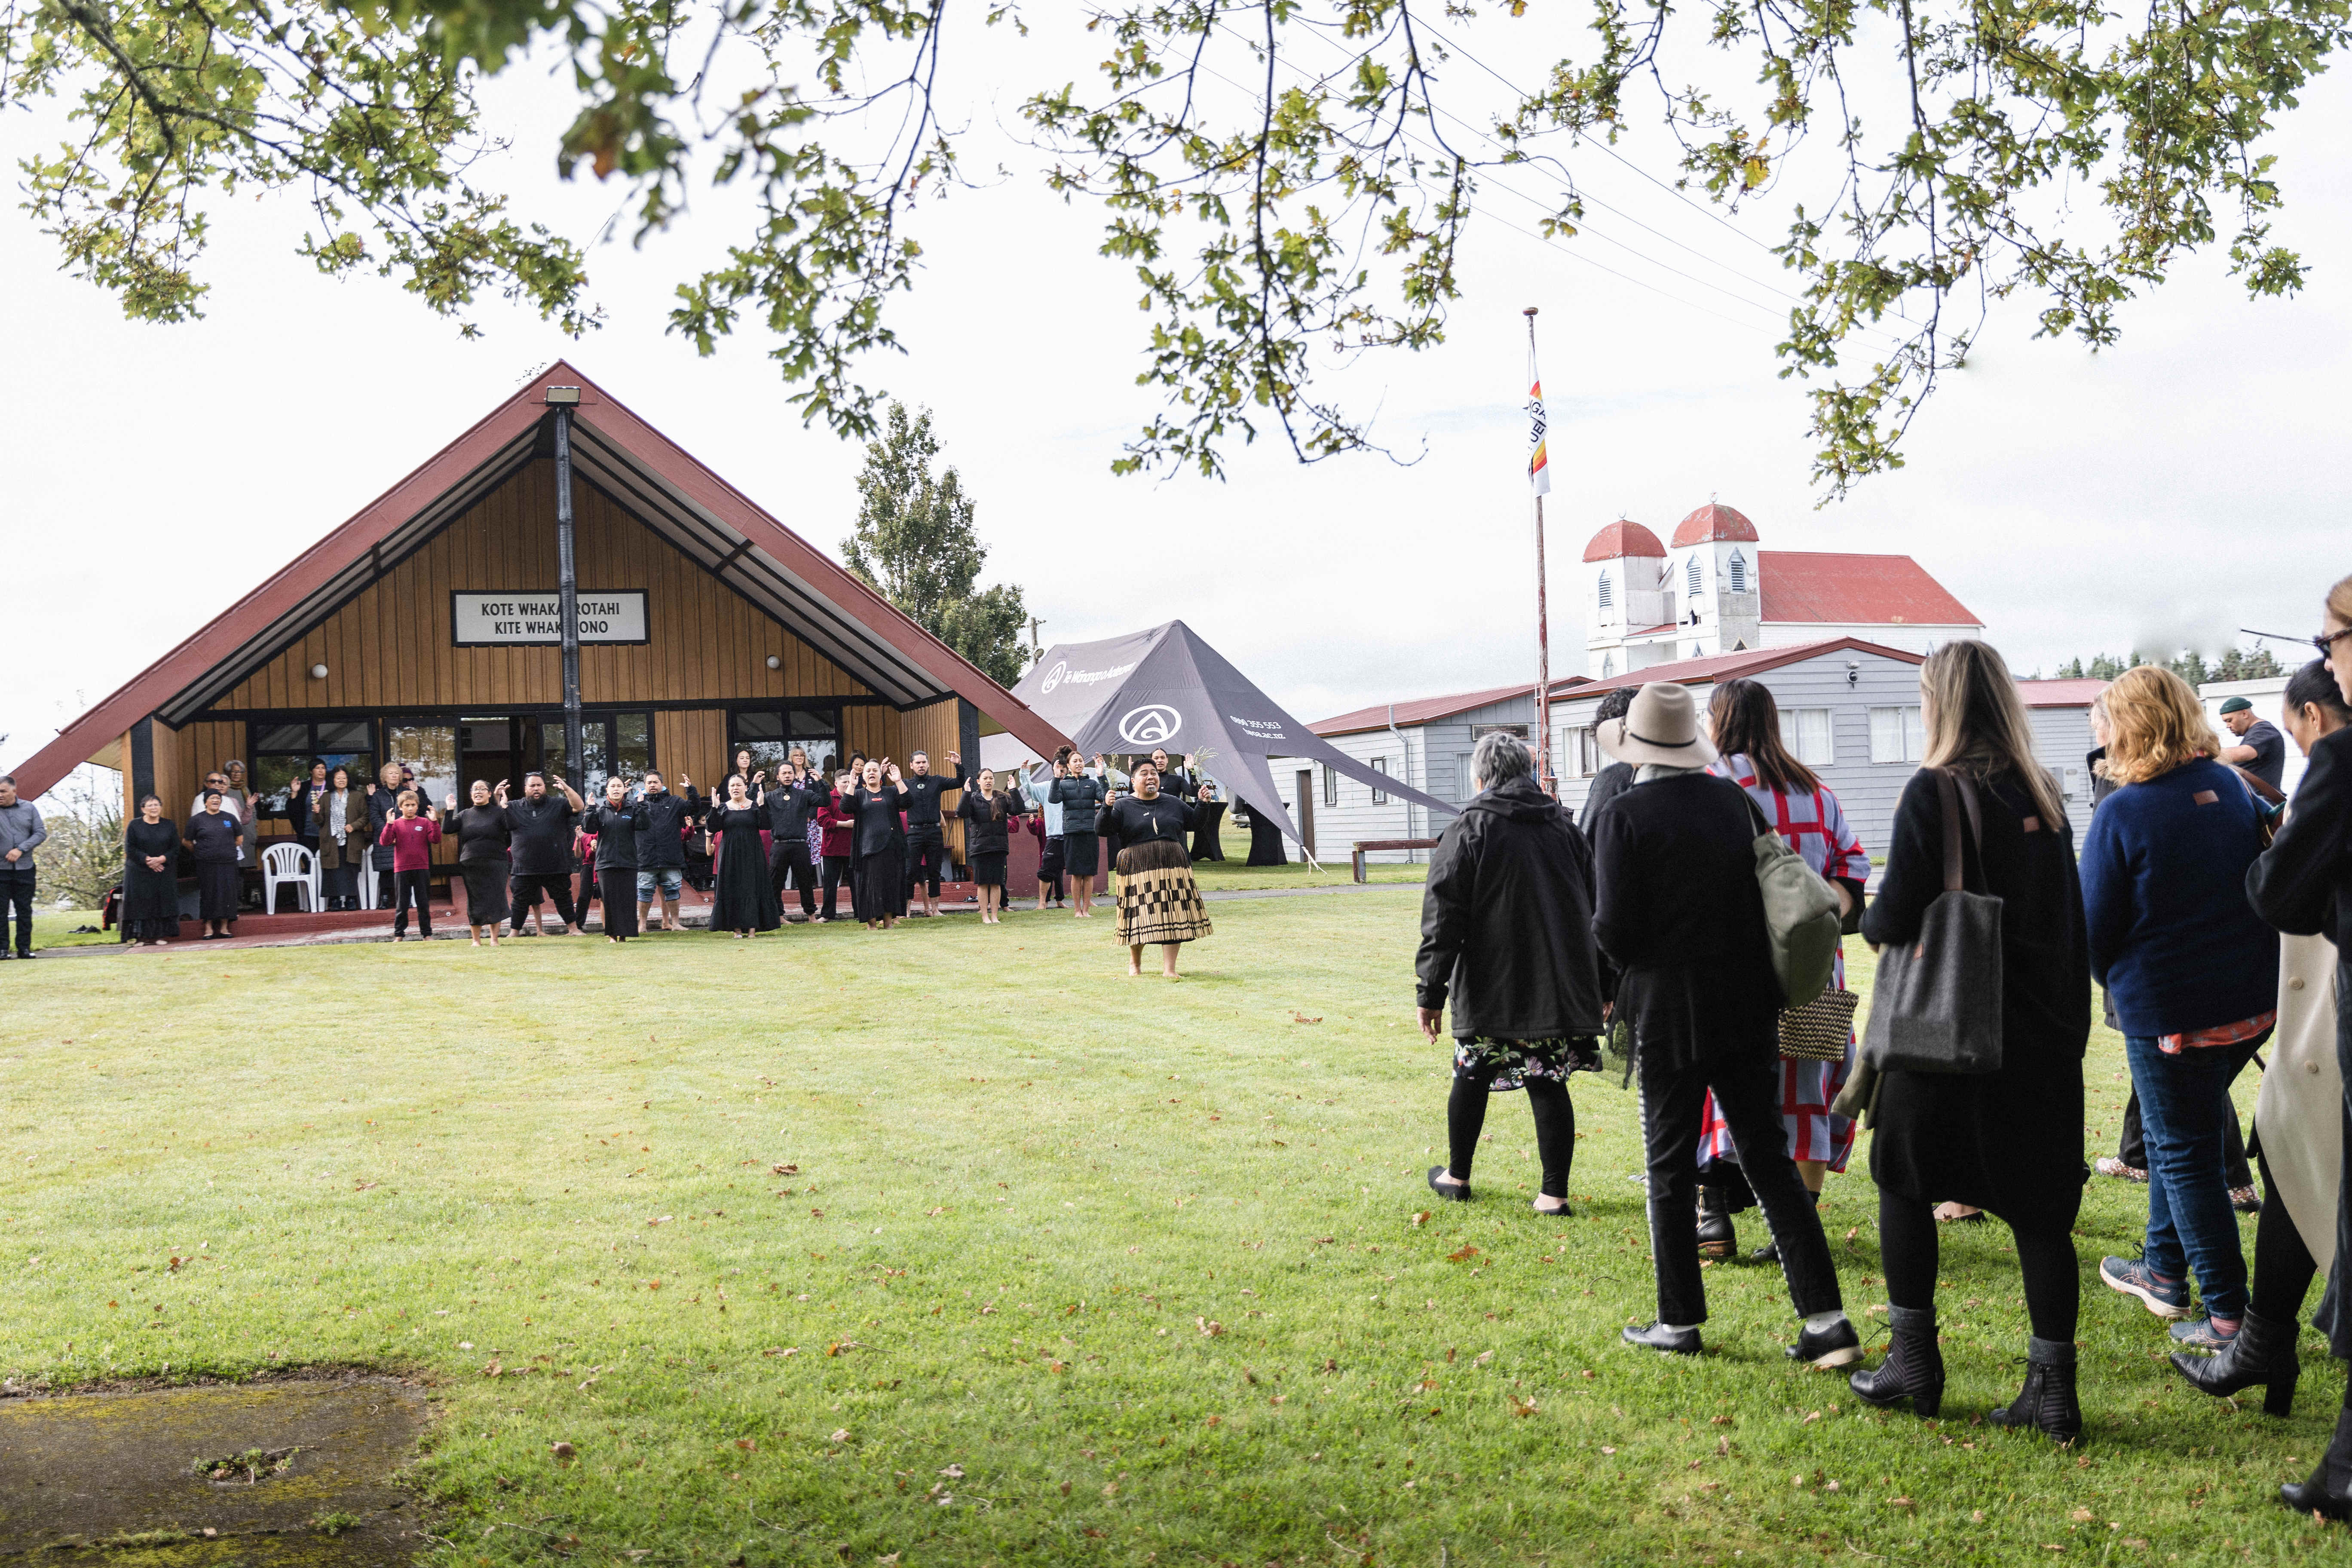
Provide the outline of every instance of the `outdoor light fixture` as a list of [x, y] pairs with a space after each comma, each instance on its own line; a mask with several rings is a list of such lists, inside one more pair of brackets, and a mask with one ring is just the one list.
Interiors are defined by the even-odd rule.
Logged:
[[766, 662], [767, 668], [772, 670], [780, 669], [782, 662], [779, 655], [771, 654], [767, 656]]
[[1857, 687], [1861, 667], [1858, 661], [1850, 659], [1846, 661], [1847, 680], [1850, 689]]
[[325, 679], [329, 673], [329, 667], [324, 663], [316, 663], [310, 668], [310, 675], [315, 679]]
[[549, 385], [544, 390], [544, 403], [549, 405], [578, 405], [581, 402], [581, 389], [576, 386], [563, 386]]

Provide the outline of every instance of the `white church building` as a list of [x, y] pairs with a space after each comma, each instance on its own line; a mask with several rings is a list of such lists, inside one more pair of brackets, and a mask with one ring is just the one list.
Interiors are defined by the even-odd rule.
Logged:
[[1643, 525], [1622, 518], [1601, 529], [1584, 549], [1581, 571], [1589, 677], [1600, 681], [1654, 665], [1848, 637], [1923, 655], [1943, 642], [1983, 634], [1979, 620], [1909, 556], [1760, 550], [1756, 527], [1737, 510], [1710, 501], [1684, 518], [1666, 545]]

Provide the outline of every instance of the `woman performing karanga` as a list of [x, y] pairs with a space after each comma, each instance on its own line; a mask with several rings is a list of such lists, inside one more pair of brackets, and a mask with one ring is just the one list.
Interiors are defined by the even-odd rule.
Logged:
[[1121, 846], [1113, 867], [1118, 940], [1129, 948], [1129, 976], [1140, 976], [1143, 947], [1161, 944], [1164, 978], [1177, 980], [1180, 944], [1213, 934], [1185, 847], [1186, 837], [1198, 817], [1195, 808], [1179, 796], [1160, 793], [1158, 769], [1146, 761], [1133, 773], [1134, 795], [1123, 797], [1101, 813], [1100, 831]]

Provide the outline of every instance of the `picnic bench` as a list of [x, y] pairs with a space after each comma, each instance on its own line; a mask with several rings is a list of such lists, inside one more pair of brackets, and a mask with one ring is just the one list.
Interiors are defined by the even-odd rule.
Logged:
[[1355, 841], [1352, 852], [1352, 873], [1354, 883], [1367, 882], [1367, 852], [1395, 850], [1433, 849], [1439, 841], [1434, 837], [1368, 840]]

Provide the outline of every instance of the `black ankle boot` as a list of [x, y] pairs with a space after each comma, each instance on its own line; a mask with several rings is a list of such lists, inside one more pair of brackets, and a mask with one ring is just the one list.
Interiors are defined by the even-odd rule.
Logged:
[[2299, 1321], [2276, 1322], [2248, 1312], [2242, 1319], [2238, 1333], [2221, 1351], [2209, 1357], [2179, 1351], [2170, 1357], [2177, 1369], [2198, 1389], [2217, 1396], [2228, 1396], [2253, 1384], [2265, 1385], [2264, 1414], [2284, 1418], [2289, 1413], [2300, 1370], [2296, 1343]]
[[1703, 1258], [1724, 1259], [1731, 1258], [1736, 1251], [1737, 1237], [1729, 1207], [1721, 1188], [1703, 1184], [1698, 1189], [1698, 1212], [1696, 1237], [1699, 1253]]
[[2352, 1520], [2352, 1404], [2340, 1410], [2335, 1431], [2327, 1451], [2308, 1479], [2301, 1483], [2288, 1483], [2279, 1488], [2280, 1501], [2298, 1512], [2319, 1515], [2340, 1521]]
[[2056, 1441], [2068, 1444], [2081, 1437], [2082, 1419], [2076, 1391], [2076, 1349], [2071, 1342], [2053, 1342], [2030, 1336], [2028, 1343], [2028, 1371], [2021, 1393], [2010, 1405], [1989, 1411], [1987, 1420], [1997, 1426], [2037, 1428]]
[[1937, 1416], [1947, 1377], [1937, 1334], [1934, 1308], [1907, 1309], [1897, 1306], [1889, 1309], [1893, 1337], [1886, 1355], [1876, 1369], [1855, 1372], [1848, 1380], [1853, 1390], [1864, 1403], [1885, 1408], [1908, 1398], [1916, 1414], [1926, 1419]]

